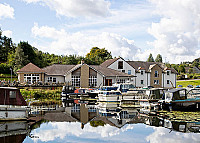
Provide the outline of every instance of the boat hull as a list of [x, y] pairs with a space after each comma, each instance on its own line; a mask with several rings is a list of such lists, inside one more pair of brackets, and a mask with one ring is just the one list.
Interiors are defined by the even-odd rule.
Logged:
[[99, 95], [99, 101], [102, 102], [117, 102], [121, 101], [121, 98], [123, 97], [115, 95], [111, 96], [101, 95]]
[[173, 101], [169, 103], [162, 103], [162, 109], [172, 111], [170, 110], [179, 111], [200, 111], [200, 100], [199, 102], [193, 101], [186, 101], [188, 100], [184, 101], [180, 101], [176, 100], [178, 101]]
[[29, 109], [25, 107], [24, 108], [20, 107], [13, 107], [7, 106], [9, 107], [0, 107], [0, 121], [9, 120], [27, 120], [29, 111]]

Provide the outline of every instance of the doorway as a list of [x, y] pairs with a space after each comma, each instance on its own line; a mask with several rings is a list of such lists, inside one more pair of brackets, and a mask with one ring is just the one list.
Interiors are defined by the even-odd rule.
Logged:
[[112, 86], [112, 79], [106, 79], [105, 82], [105, 86]]

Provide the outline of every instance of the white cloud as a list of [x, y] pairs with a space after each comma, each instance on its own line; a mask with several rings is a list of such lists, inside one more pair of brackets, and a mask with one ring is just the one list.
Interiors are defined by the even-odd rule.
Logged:
[[146, 138], [147, 142], [154, 143], [158, 143], [162, 142], [163, 143], [168, 143], [170, 142], [175, 143], [173, 142], [180, 143], [195, 143], [199, 142], [200, 138], [199, 134], [193, 133], [188, 134], [179, 132], [175, 132], [175, 131], [170, 132], [170, 130], [169, 129], [161, 128], [156, 127], [154, 132], [148, 136]]
[[152, 53], [156, 54], [160, 53], [161, 54], [165, 57], [172, 63], [180, 63], [181, 61], [194, 60], [194, 58], [200, 57], [199, 52], [200, 44], [199, 46], [200, 38], [200, 28], [199, 30], [200, 24], [200, 1], [198, 0], [148, 0], [156, 6], [156, 9], [155, 14], [157, 14], [161, 16], [160, 22], [156, 23], [152, 23], [151, 29], [150, 27], [147, 31], [157, 39], [155, 41], [151, 43], [155, 48], [153, 49]]
[[2, 35], [3, 35], [7, 37], [12, 38], [12, 31], [8, 30], [4, 31], [3, 30]]
[[46, 42], [42, 44], [41, 42], [40, 43], [40, 44], [35, 43], [35, 45], [34, 46], [39, 48], [40, 50], [56, 54], [65, 54], [63, 55], [75, 54], [79, 55], [84, 56], [89, 52], [92, 47], [106, 48], [109, 51], [111, 51], [112, 55], [117, 57], [120, 56], [127, 59], [132, 59], [130, 60], [137, 58], [137, 56], [136, 56], [140, 51], [140, 49], [135, 46], [133, 40], [130, 40], [117, 34], [112, 33], [104, 32], [94, 35], [90, 35], [83, 32], [69, 33], [67, 33], [64, 29], [58, 30], [54, 28], [46, 26], [39, 27], [36, 23], [32, 29], [32, 33], [35, 37], [36, 38], [40, 39], [39, 41], [42, 41], [41, 39], [46, 38], [53, 41], [51, 41], [47, 44]]
[[55, 11], [56, 11], [57, 15], [72, 17], [80, 17], [78, 16], [90, 17], [97, 16], [104, 17], [108, 15], [109, 15], [110, 11], [109, 12], [110, 2], [103, 0], [52, 0], [22, 0], [28, 3], [34, 3], [39, 2], [42, 4], [46, 5], [51, 9]]
[[10, 5], [6, 4], [0, 4], [0, 20], [4, 18], [12, 18], [13, 20], [14, 16], [14, 10]]
[[50, 127], [51, 125], [51, 128], [50, 129], [45, 127], [45, 125], [41, 126], [39, 130], [36, 130], [32, 131], [33, 136], [40, 137], [32, 139], [36, 142], [39, 140], [43, 142], [52, 141], [56, 139], [57, 138], [63, 139], [68, 136], [74, 136], [82, 138], [88, 138], [93, 139], [98, 138], [98, 140], [100, 135], [101, 137], [101, 139], [104, 140], [104, 138], [109, 138], [117, 135], [121, 133], [119, 132], [125, 132], [128, 130], [133, 129], [133, 125], [127, 126], [128, 127], [123, 127], [123, 131], [115, 127], [108, 125], [103, 126], [95, 127], [90, 126], [89, 123], [86, 125], [85, 125], [84, 129], [81, 129], [81, 123], [73, 122], [51, 122], [46, 126]]

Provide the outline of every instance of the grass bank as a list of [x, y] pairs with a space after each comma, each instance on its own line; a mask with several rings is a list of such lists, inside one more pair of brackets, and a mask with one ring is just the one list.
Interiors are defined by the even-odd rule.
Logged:
[[193, 87], [198, 86], [196, 85], [200, 85], [200, 80], [178, 80], [176, 83], [177, 88], [179, 86], [177, 85], [182, 85], [183, 87], [187, 87], [187, 85], [193, 85]]

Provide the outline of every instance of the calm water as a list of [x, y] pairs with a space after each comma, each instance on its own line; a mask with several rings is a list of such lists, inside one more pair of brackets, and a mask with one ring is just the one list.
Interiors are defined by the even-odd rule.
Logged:
[[147, 143], [145, 142], [154, 143], [168, 143], [172, 142], [181, 143], [191, 143], [200, 142], [200, 124], [199, 119], [192, 121], [188, 122], [182, 121], [171, 121], [167, 119], [159, 118], [138, 113], [138, 110], [134, 108], [119, 108], [119, 104], [107, 104], [103, 103], [98, 105], [80, 104], [76, 104], [73, 106], [64, 108], [65, 112], [51, 112], [47, 113], [42, 117], [43, 119], [37, 123], [18, 122], [4, 123], [0, 123], [0, 142], [14, 142], [21, 143], [19, 142], [28, 143], [64, 143], [79, 142], [83, 143], [94, 142], [113, 142], [128, 143], [132, 142], [139, 143]]

